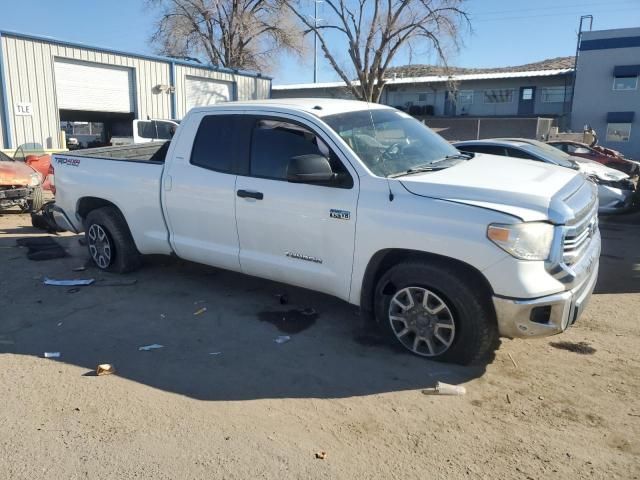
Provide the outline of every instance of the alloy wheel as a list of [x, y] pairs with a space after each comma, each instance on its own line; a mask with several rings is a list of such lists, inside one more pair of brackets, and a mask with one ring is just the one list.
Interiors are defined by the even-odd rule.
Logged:
[[425, 288], [416, 286], [410, 286], [397, 291], [392, 297], [389, 308], [388, 317], [392, 330], [400, 343], [406, 348], [416, 354], [427, 357], [433, 357], [441, 355], [449, 349], [455, 339], [455, 323], [453, 314], [445, 301], [435, 293]]
[[92, 224], [88, 231], [88, 245], [90, 254], [95, 263], [101, 268], [104, 269], [108, 267], [111, 263], [112, 249], [108, 235], [101, 225]]

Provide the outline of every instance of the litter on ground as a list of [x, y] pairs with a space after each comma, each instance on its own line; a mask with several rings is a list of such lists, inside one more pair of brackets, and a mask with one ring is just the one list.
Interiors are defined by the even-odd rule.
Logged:
[[158, 344], [150, 344], [152, 345], [143, 346], [139, 347], [138, 351], [148, 351], [156, 349], [162, 348], [165, 346]]
[[115, 367], [111, 364], [101, 364], [96, 367], [96, 375], [99, 376], [107, 375], [115, 373]]
[[47, 285], [60, 286], [87, 286], [92, 284], [96, 281], [93, 278], [89, 279], [62, 280], [50, 279], [45, 277], [43, 284]]
[[44, 352], [44, 357], [47, 358], [59, 358], [61, 355], [61, 353], [59, 352]]
[[447, 384], [442, 382], [437, 382], [436, 387], [422, 390], [422, 393], [426, 395], [465, 395], [466, 391], [465, 387], [461, 386]]
[[291, 337], [289, 336], [278, 336], [274, 341], [279, 344], [282, 344], [287, 342], [291, 340]]

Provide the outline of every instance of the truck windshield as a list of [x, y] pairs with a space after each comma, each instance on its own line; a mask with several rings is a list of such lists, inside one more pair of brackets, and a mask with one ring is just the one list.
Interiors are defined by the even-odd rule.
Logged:
[[[375, 109], [330, 115], [322, 118], [343, 139], [374, 174], [383, 177], [395, 176], [403, 173], [427, 168], [446, 159], [461, 158], [460, 152], [424, 125], [406, 113], [390, 109]], [[438, 168], [445, 168], [440, 163]], [[447, 166], [451, 166], [451, 162], [447, 162]]]

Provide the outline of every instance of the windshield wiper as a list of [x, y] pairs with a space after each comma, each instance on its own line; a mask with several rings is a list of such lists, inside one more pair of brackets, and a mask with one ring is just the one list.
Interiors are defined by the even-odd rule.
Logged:
[[388, 175], [388, 178], [396, 178], [401, 176], [410, 175], [418, 173], [429, 172], [441, 170], [448, 168], [443, 166], [420, 166], [418, 167], [410, 168], [410, 169], [400, 172], [394, 174]]
[[452, 155], [448, 155], [440, 159], [435, 160], [427, 164], [417, 166], [404, 171], [389, 175], [388, 174], [388, 178], [392, 178], [419, 173], [441, 170], [448, 168], [444, 166], [437, 166], [435, 165], [450, 160], [461, 159], [470, 160], [474, 155], [462, 152], [457, 154]]
[[468, 160], [472, 158], [473, 158], [474, 154], [473, 153], [463, 152], [459, 152], [459, 153], [452, 155], [448, 155], [441, 159], [432, 163], [437, 163], [441, 161], [449, 160], [454, 159], [464, 159]]

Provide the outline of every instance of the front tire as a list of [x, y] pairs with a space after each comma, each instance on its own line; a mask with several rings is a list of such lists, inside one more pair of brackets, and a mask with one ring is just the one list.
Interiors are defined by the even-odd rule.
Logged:
[[90, 257], [96, 266], [101, 269], [109, 272], [124, 273], [138, 269], [141, 264], [141, 256], [137, 249], [125, 220], [121, 213], [114, 207], [103, 207], [92, 211], [88, 214], [85, 223], [85, 238]]
[[35, 213], [39, 212], [42, 208], [44, 203], [42, 187], [38, 186], [33, 188], [32, 194], [21, 207], [21, 211], [24, 213]]
[[375, 306], [376, 320], [390, 342], [406, 349], [417, 355], [434, 360], [468, 365], [482, 361], [497, 347], [498, 333], [494, 311], [488, 306], [488, 299], [461, 279], [461, 275], [456, 269], [443, 265], [433, 265], [427, 262], [414, 261], [396, 265], [383, 274], [377, 285], [375, 293]]

